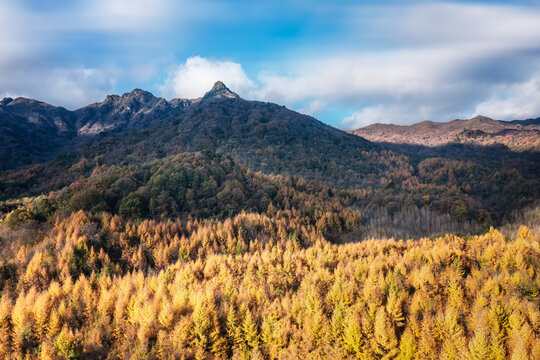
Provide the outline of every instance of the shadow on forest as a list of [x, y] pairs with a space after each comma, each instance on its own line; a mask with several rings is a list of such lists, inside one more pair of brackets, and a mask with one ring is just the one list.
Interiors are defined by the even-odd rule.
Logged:
[[521, 159], [536, 162], [540, 162], [540, 152], [527, 151], [519, 152], [513, 151], [506, 146], [501, 144], [487, 145], [466, 144], [460, 143], [454, 143], [438, 146], [427, 146], [401, 143], [379, 142], [374, 143], [388, 150], [404, 153], [413, 158], [418, 156], [423, 157], [442, 157], [451, 158], [457, 160], [491, 160], [514, 159]]

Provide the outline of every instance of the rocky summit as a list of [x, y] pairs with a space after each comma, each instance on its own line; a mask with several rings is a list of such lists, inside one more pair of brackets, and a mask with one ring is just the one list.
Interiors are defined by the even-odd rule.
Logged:
[[219, 81], [217, 81], [214, 85], [211, 90], [206, 93], [203, 98], [204, 99], [218, 99], [229, 98], [234, 99], [239, 97], [236, 93], [232, 92], [223, 82]]

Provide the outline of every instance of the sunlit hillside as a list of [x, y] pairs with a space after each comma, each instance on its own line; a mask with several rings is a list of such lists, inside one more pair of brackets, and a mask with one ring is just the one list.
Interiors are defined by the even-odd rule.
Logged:
[[111, 0], [77, 1], [0, 0], [0, 359], [17, 360], [222, 360], [540, 360], [540, 2], [529, 0], [436, 0], [388, 1]]
[[2, 356], [18, 358], [170, 358], [201, 359], [225, 358], [250, 359], [258, 358], [407, 359], [537, 359], [540, 355], [540, 238], [523, 225], [510, 239], [494, 229], [480, 236], [466, 237], [447, 235], [437, 238], [402, 241], [377, 239], [356, 243], [336, 245], [328, 241], [317, 227], [302, 223], [294, 212], [277, 212], [273, 217], [245, 212], [224, 221], [144, 221], [139, 224], [105, 213], [95, 216], [80, 211], [63, 220], [58, 220], [49, 231], [33, 233], [29, 229], [8, 227], [5, 220], [0, 226], [3, 235], [19, 239], [2, 245], [0, 325], [0, 349]]

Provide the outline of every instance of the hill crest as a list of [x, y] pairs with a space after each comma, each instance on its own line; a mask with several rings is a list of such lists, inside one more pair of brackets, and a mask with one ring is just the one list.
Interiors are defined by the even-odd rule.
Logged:
[[492, 145], [501, 144], [515, 151], [540, 151], [540, 125], [533, 119], [519, 121], [515, 120], [510, 122], [496, 120], [480, 115], [466, 120], [458, 119], [446, 122], [423, 121], [412, 125], [374, 124], [358, 129], [349, 132], [375, 142], [381, 142], [397, 144], [418, 145], [432, 147], [456, 143], [478, 145]]

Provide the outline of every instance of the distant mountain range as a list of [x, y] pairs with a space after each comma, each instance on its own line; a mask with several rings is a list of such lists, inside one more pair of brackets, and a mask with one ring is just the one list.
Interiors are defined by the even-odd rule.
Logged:
[[467, 120], [456, 120], [444, 123], [429, 121], [424, 121], [413, 125], [405, 126], [390, 124], [373, 124], [350, 132], [374, 142], [428, 146], [432, 147], [453, 144], [489, 145], [502, 144], [514, 151], [540, 151], [540, 118], [524, 120], [500, 121], [483, 116], [477, 116]]

